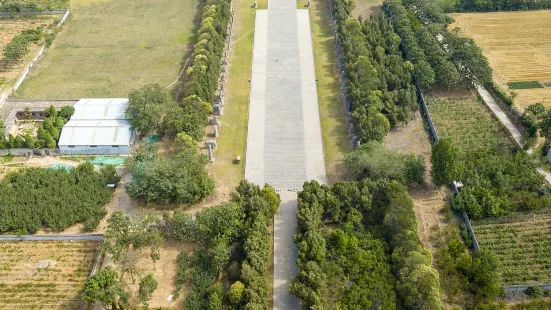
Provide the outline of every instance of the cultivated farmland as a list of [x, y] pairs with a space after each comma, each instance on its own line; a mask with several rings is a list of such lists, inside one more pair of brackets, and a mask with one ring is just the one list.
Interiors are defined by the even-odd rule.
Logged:
[[54, 241], [49, 242], [24, 241], [26, 242], [0, 242], [0, 309], [77, 309], [80, 302], [83, 284], [89, 273], [94, 257], [94, 252], [97, 247], [97, 242], [74, 242], [66, 241], [58, 242]]
[[551, 87], [544, 84], [551, 82], [551, 37], [548, 32], [551, 27], [551, 10], [538, 11], [481, 13], [452, 14], [456, 21], [451, 27], [460, 27], [462, 35], [472, 37], [483, 50], [491, 65], [494, 70], [494, 78], [495, 82], [506, 89], [506, 83], [521, 81], [537, 81], [548, 87], [542, 88], [513, 90], [518, 93], [515, 102], [522, 111], [531, 104], [544, 101], [547, 107], [551, 107]]
[[474, 231], [481, 248], [489, 250], [497, 255], [501, 263], [501, 269], [504, 285], [544, 283], [551, 283], [551, 214], [539, 214], [514, 217], [503, 217], [473, 222]]
[[39, 45], [35, 44], [31, 44], [28, 55], [18, 62], [6, 61], [2, 55], [5, 47], [11, 42], [13, 38], [20, 34], [24, 30], [36, 29], [37, 27], [42, 26], [46, 27], [53, 24], [53, 21], [56, 16], [49, 15], [51, 16], [0, 16], [0, 91], [7, 86], [12, 85], [18, 77], [24, 66], [36, 53]]
[[167, 86], [177, 79], [181, 71], [181, 64], [188, 53], [193, 33], [199, 0], [121, 0], [115, 1], [91, 0], [72, 0], [71, 5], [71, 14], [67, 23], [28, 80], [24, 83], [17, 96], [23, 98], [71, 98], [94, 97], [114, 97], [127, 96], [130, 91], [148, 83], [154, 82]]
[[449, 94], [441, 94], [438, 96], [426, 96], [427, 105], [437, 131], [439, 138], [450, 138], [460, 149], [463, 153], [484, 147], [495, 148], [503, 148], [514, 149], [515, 145], [505, 128], [495, 119], [485, 105], [469, 92], [465, 91], [459, 91]]

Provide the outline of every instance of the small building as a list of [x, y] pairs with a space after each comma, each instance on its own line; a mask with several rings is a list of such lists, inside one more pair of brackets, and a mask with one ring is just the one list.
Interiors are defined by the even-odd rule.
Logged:
[[130, 154], [131, 148], [135, 138], [135, 132], [131, 127], [130, 121], [125, 118], [125, 111], [128, 105], [128, 99], [124, 98], [106, 98], [104, 99], [81, 99], [74, 105], [75, 111], [69, 122], [65, 124], [62, 130], [58, 144], [62, 155], [125, 155]]

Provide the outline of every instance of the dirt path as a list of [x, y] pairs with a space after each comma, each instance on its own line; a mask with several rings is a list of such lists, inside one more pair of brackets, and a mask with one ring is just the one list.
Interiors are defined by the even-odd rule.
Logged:
[[385, 140], [385, 145], [389, 148], [405, 154], [412, 154], [420, 155], [424, 158], [427, 169], [424, 185], [410, 187], [409, 193], [413, 200], [415, 209], [416, 216], [419, 222], [419, 236], [425, 246], [432, 251], [436, 250], [430, 240], [430, 228], [436, 225], [442, 226], [444, 223], [444, 216], [439, 212], [445, 204], [445, 191], [441, 190], [435, 190], [434, 185], [431, 184], [430, 173], [430, 167], [431, 147], [428, 135], [424, 128], [422, 117], [417, 111], [407, 125], [398, 126], [389, 133]]

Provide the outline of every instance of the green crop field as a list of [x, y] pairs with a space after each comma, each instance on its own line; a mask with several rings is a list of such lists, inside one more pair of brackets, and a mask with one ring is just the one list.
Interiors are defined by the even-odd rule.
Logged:
[[508, 87], [511, 89], [525, 89], [540, 88], [544, 88], [543, 84], [542, 86], [538, 81], [519, 81], [517, 82], [511, 82], [507, 83]]
[[501, 263], [501, 271], [504, 285], [513, 285], [543, 283], [551, 283], [551, 214], [537, 214], [515, 217], [503, 217], [478, 221], [473, 221], [473, 228], [481, 249], [488, 249], [497, 255]]
[[493, 118], [491, 113], [483, 103], [478, 101], [476, 97], [472, 96], [471, 97], [458, 99], [431, 97], [426, 98], [428, 108], [439, 136], [439, 138], [449, 138], [464, 152], [485, 147], [494, 148], [503, 148], [514, 149], [516, 146], [506, 130], [497, 120]]
[[194, 22], [198, 14], [199, 0], [74, 0], [70, 2], [71, 14], [68, 21], [29, 78], [15, 95], [20, 98], [71, 98], [94, 97], [116, 97], [127, 96], [130, 91], [147, 83], [159, 83], [167, 86], [177, 79], [181, 71], [181, 65], [189, 55], [190, 42], [193, 42]]

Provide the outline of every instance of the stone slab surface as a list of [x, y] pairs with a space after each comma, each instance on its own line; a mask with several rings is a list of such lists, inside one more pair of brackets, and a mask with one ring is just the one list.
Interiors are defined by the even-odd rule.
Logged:
[[282, 202], [274, 220], [274, 310], [301, 310], [299, 300], [287, 291], [292, 278], [298, 271], [296, 263], [298, 252], [293, 240], [296, 226], [297, 196], [295, 190], [300, 190], [305, 181], [316, 180], [325, 184], [325, 171], [312, 44], [309, 14], [308, 10], [296, 10], [296, 0], [269, 0], [269, 10], [257, 10], [256, 14], [252, 72], [245, 174], [246, 179], [261, 186], [267, 183], [279, 190]]
[[274, 302], [273, 310], [300, 310], [301, 308], [299, 300], [296, 296], [289, 294], [288, 289], [292, 278], [298, 271], [298, 267], [295, 262], [298, 257], [298, 251], [293, 240], [297, 223], [296, 213], [297, 211], [297, 192], [283, 191], [279, 193], [281, 198], [281, 204], [274, 220], [274, 294], [273, 298]]

